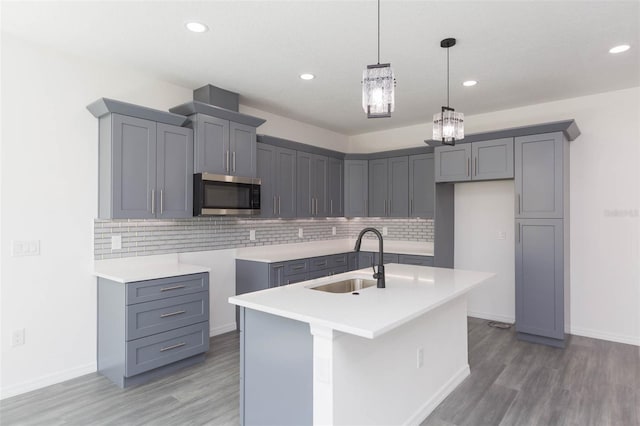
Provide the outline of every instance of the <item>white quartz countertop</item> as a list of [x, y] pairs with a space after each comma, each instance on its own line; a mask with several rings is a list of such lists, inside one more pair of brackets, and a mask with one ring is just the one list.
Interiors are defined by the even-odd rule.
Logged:
[[203, 266], [178, 262], [178, 255], [168, 255], [166, 256], [155, 256], [152, 258], [132, 258], [103, 260], [95, 262], [93, 274], [98, 277], [108, 279], [117, 282], [124, 283], [199, 273], [210, 272], [211, 268]]
[[230, 303], [248, 308], [371, 339], [376, 338], [464, 294], [479, 284], [495, 275], [494, 273], [408, 265], [388, 264], [386, 268], [386, 288], [369, 287], [358, 291], [359, 295], [348, 293], [331, 293], [309, 289], [312, 287], [349, 278], [373, 279], [370, 268], [236, 296], [228, 298]]
[[[237, 249], [236, 259], [270, 263], [278, 262], [350, 252], [354, 250], [355, 243], [355, 239], [341, 239], [337, 240], [316, 241], [301, 243], [250, 247]], [[433, 242], [419, 242], [384, 240], [384, 253], [410, 254], [410, 255], [433, 256]], [[378, 239], [363, 239], [361, 249], [363, 251], [378, 252]]]

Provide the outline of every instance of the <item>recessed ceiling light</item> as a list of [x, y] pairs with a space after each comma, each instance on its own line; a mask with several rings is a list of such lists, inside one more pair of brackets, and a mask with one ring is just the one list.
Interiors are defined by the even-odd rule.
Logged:
[[309, 73], [304, 73], [299, 75], [300, 79], [307, 80], [311, 80], [315, 78], [315, 76], [313, 74]]
[[474, 80], [463, 81], [463, 86], [468, 87], [475, 86], [478, 82]]
[[613, 54], [620, 53], [624, 52], [630, 49], [630, 46], [625, 44], [617, 46], [616, 46], [610, 49], [609, 52]]
[[202, 33], [207, 31], [209, 29], [206, 25], [199, 22], [189, 22], [185, 24], [186, 28], [191, 31], [197, 33]]

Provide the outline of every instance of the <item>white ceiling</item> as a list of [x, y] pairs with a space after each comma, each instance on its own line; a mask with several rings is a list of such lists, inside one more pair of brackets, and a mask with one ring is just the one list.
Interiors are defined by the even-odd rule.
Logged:
[[[640, 2], [636, 1], [501, 1], [381, 1], [381, 62], [391, 62], [397, 79], [396, 110], [391, 119], [366, 119], [361, 107], [361, 80], [363, 67], [376, 62], [376, 0], [353, 1], [230, 1], [24, 2], [2, 2], [2, 30], [10, 34], [93, 59], [140, 69], [164, 80], [193, 89], [209, 83], [239, 93], [244, 104], [348, 134], [356, 134], [428, 121], [445, 101], [445, 51], [438, 46], [441, 38], [456, 37], [459, 43], [451, 51], [451, 105], [468, 115], [640, 85]], [[192, 19], [208, 24], [210, 31], [199, 35], [185, 30], [184, 23]], [[625, 42], [633, 47], [626, 53], [611, 56], [607, 49]], [[297, 78], [302, 71], [314, 73], [317, 79], [307, 82]], [[477, 79], [480, 84], [469, 89], [461, 86], [462, 80]]]

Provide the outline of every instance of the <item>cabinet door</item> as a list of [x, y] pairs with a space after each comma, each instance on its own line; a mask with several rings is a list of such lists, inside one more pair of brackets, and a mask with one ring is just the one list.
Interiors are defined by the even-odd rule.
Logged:
[[387, 216], [392, 217], [408, 217], [409, 213], [409, 168], [408, 157], [402, 157], [388, 158], [388, 189]]
[[369, 191], [369, 216], [374, 217], [386, 217], [388, 209], [388, 159], [369, 160], [369, 179], [368, 183]]
[[312, 168], [312, 178], [311, 182], [312, 186], [312, 194], [315, 200], [314, 203], [314, 211], [312, 212], [312, 216], [321, 217], [328, 217], [328, 206], [327, 185], [328, 181], [327, 177], [328, 173], [328, 157], [313, 154], [312, 159], [313, 170]]
[[435, 148], [435, 182], [444, 182], [467, 181], [471, 179], [471, 144], [466, 143], [453, 146], [440, 146]]
[[472, 143], [472, 167], [473, 171], [472, 176], [472, 180], [512, 179], [514, 176], [513, 158], [514, 160], [513, 149], [514, 143], [512, 138], [499, 139]]
[[347, 217], [366, 217], [368, 208], [368, 160], [344, 160], [345, 183], [344, 198], [344, 215]]
[[230, 122], [230, 149], [231, 153], [230, 164], [230, 174], [235, 176], [248, 177], [256, 177], [256, 146], [257, 144], [255, 127], [237, 123]]
[[277, 287], [285, 284], [284, 277], [284, 269], [285, 263], [282, 263], [269, 264], [269, 288]]
[[297, 167], [297, 179], [296, 192], [297, 204], [296, 217], [308, 217], [312, 216], [312, 194], [311, 190], [312, 174], [312, 155], [298, 150], [296, 159]]
[[516, 221], [516, 260], [515, 264], [516, 272], [516, 331], [529, 334], [560, 339], [564, 338], [564, 282], [563, 259], [563, 221], [559, 219], [522, 219]]
[[276, 166], [275, 170], [276, 188], [277, 217], [290, 218], [296, 217], [296, 151], [283, 148], [277, 148], [276, 153]]
[[277, 197], [276, 193], [277, 181], [277, 147], [261, 143], [257, 147], [256, 155], [257, 177], [261, 179], [261, 185], [260, 189], [261, 197], [260, 203], [261, 203], [260, 217], [265, 218], [277, 217]]
[[372, 267], [374, 263], [374, 253], [372, 252], [358, 252], [358, 268], [361, 269]]
[[400, 254], [398, 257], [398, 263], [403, 264], [409, 265], [428, 266], [433, 266], [433, 257], [431, 256], [412, 255]]
[[344, 200], [343, 192], [344, 184], [344, 164], [343, 160], [329, 157], [328, 162], [328, 216], [337, 217], [344, 216], [343, 200]]
[[434, 218], [435, 191], [434, 154], [409, 155], [409, 217]]
[[[394, 253], [384, 253], [383, 258], [383, 264], [394, 263], [399, 263], [399, 255]], [[374, 253], [374, 263], [376, 266], [379, 262], [379, 255], [378, 253]]]
[[195, 123], [195, 151], [194, 168], [196, 173], [204, 172], [221, 174], [226, 175], [230, 173], [229, 126], [229, 121], [200, 114], [196, 114], [194, 119]]
[[129, 218], [133, 219], [154, 218], [157, 204], [156, 181], [157, 167], [156, 154], [157, 144], [156, 139], [157, 127], [155, 122], [121, 115], [113, 114], [112, 121], [113, 158], [112, 163], [113, 170], [112, 179], [112, 218]]
[[193, 148], [193, 131], [187, 128], [174, 126], [161, 123], [157, 123], [157, 174], [158, 208], [156, 218], [188, 218], [193, 216], [193, 163], [194, 159]]
[[547, 134], [515, 138], [515, 179], [516, 201], [516, 217], [525, 218], [563, 218], [563, 137], [561, 133]]
[[356, 253], [348, 253], [348, 271], [351, 271], [359, 269], [358, 266], [358, 254]]

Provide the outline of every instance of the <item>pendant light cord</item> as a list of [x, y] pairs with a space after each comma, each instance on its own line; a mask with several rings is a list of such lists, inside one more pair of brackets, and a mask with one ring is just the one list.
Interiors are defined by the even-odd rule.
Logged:
[[378, 40], [378, 62], [376, 63], [380, 64], [380, 0], [378, 0], [378, 12], [377, 10], [378, 16], [378, 26], [377, 30]]
[[447, 108], [449, 108], [449, 102], [450, 90], [449, 86], [450, 82], [449, 69], [449, 47], [447, 47], [447, 91]]

